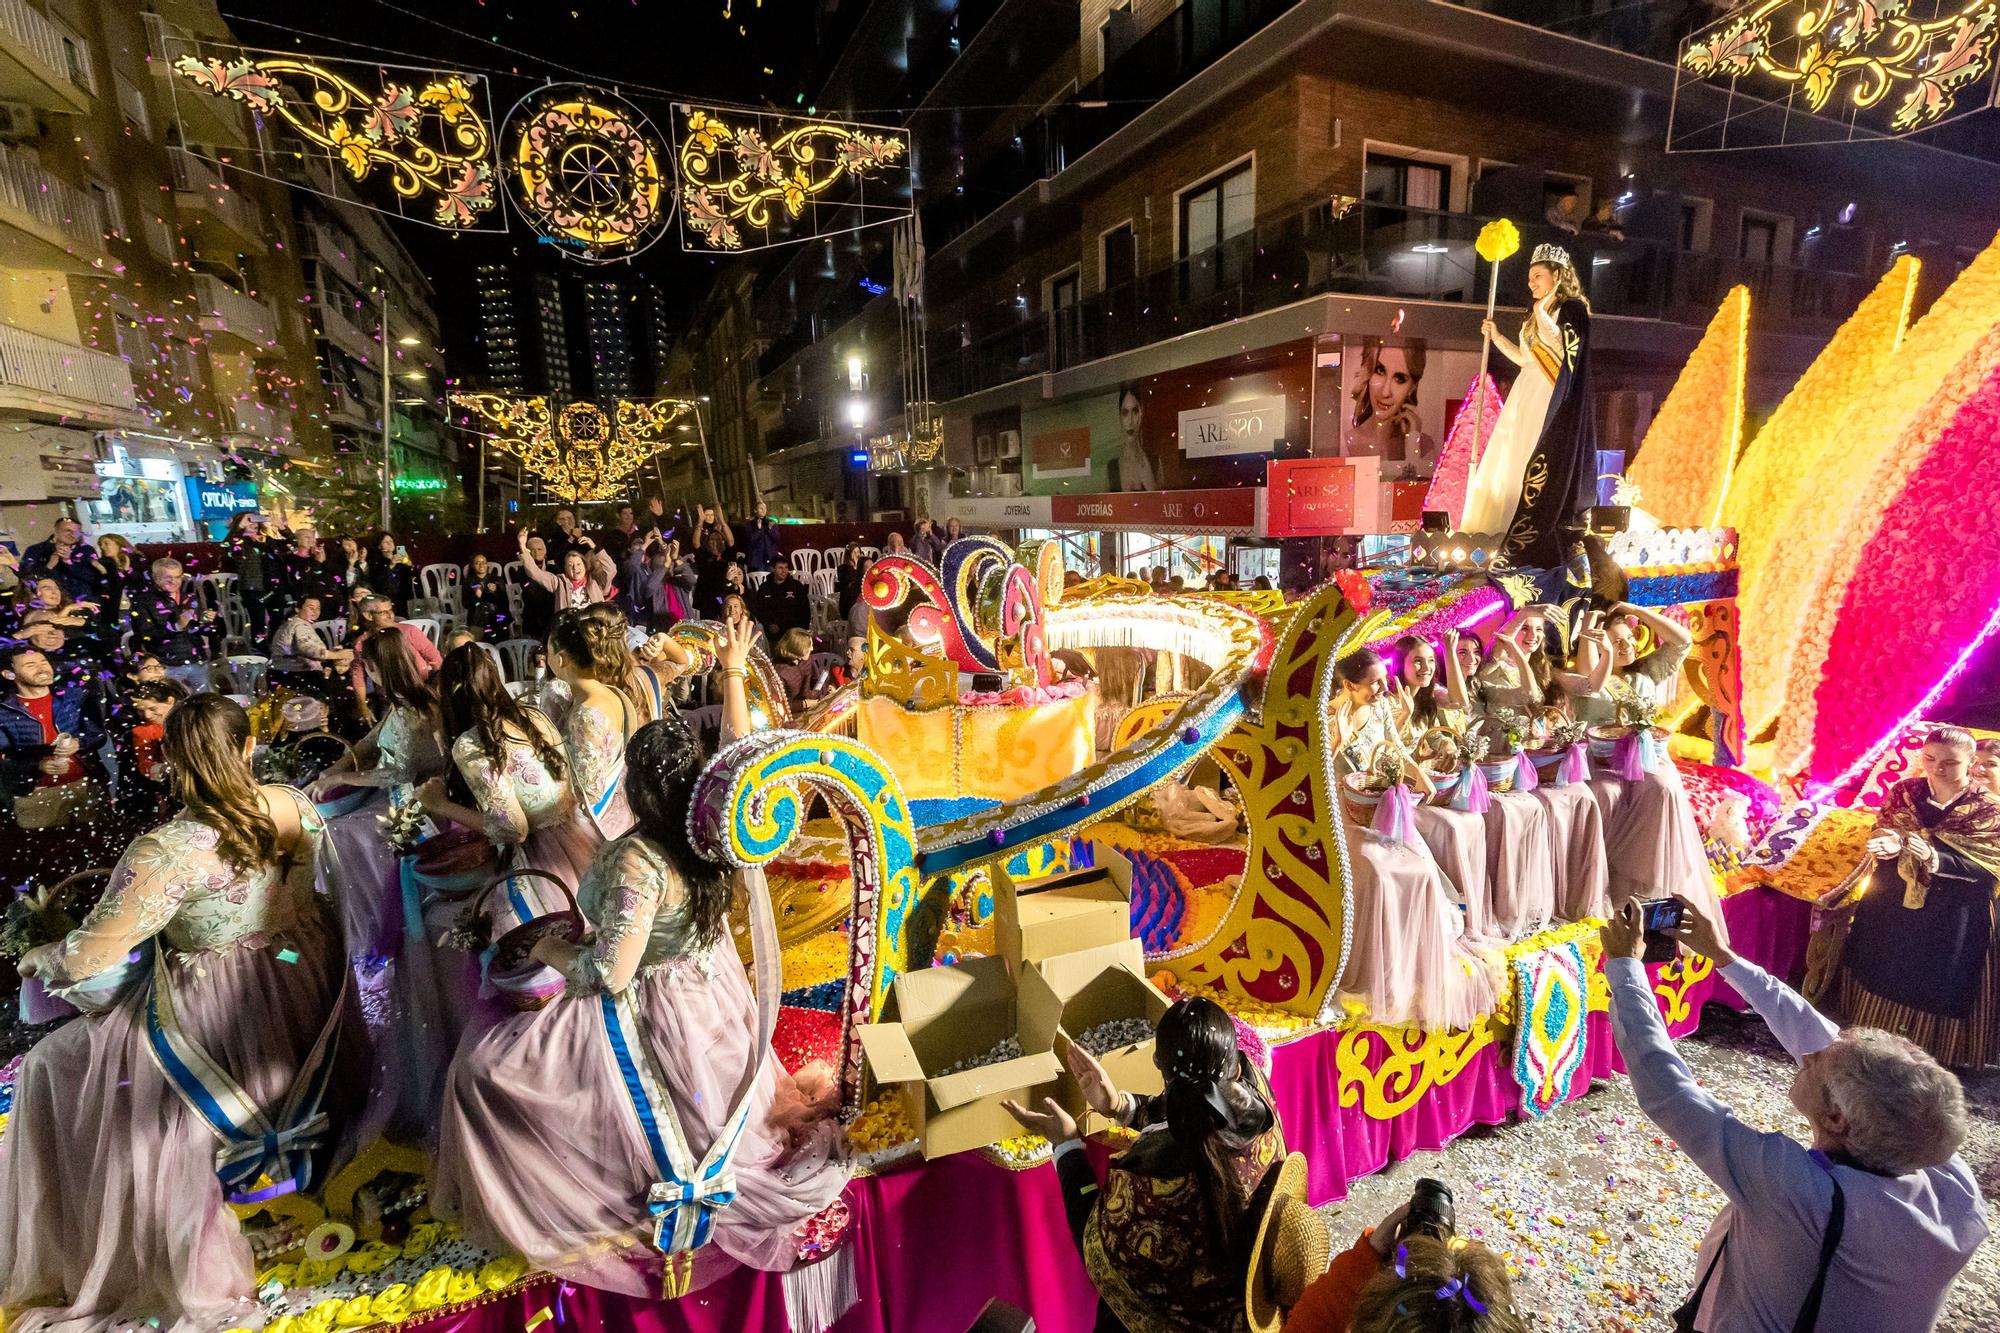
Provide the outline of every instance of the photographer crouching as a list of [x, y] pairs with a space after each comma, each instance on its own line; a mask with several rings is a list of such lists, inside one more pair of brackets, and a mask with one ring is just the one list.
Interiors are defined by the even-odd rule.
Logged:
[[1876, 1029], [1838, 1029], [1794, 991], [1722, 945], [1716, 923], [1682, 898], [1678, 944], [1713, 961], [1799, 1064], [1789, 1098], [1813, 1129], [1810, 1149], [1782, 1133], [1757, 1133], [1699, 1085], [1666, 1032], [1642, 960], [1647, 940], [1641, 906], [1631, 901], [1601, 929], [1615, 1036], [1640, 1106], [1729, 1199], [1701, 1246], [1696, 1290], [1674, 1317], [1680, 1333], [1915, 1333], [1933, 1328], [1949, 1286], [1987, 1234], [1984, 1206], [1971, 1169], [1956, 1153], [1968, 1126], [1960, 1081], [1910, 1041]]

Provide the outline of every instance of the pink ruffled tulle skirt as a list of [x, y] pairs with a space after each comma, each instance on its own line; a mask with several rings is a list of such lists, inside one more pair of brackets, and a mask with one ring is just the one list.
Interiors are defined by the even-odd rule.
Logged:
[[[12, 1116], [0, 1145], [0, 1305], [14, 1312], [9, 1332], [90, 1333], [154, 1317], [167, 1329], [258, 1324], [252, 1255], [214, 1173], [215, 1135], [167, 1082], [147, 1049], [144, 1012], [151, 989], [149, 969], [110, 1010], [73, 1020], [36, 1044], [20, 1067]], [[170, 962], [178, 1014], [186, 1030], [262, 1107], [276, 1107], [286, 1094], [339, 994], [343, 959], [331, 931], [318, 923], [282, 940], [297, 961], [281, 961], [277, 945], [176, 958]], [[343, 1043], [324, 1105], [337, 1135], [345, 1139], [362, 1079], [354, 1050]]]
[[1371, 1021], [1384, 1024], [1412, 1024], [1435, 1029], [1462, 1029], [1493, 1009], [1497, 992], [1492, 962], [1465, 937], [1465, 923], [1444, 876], [1426, 848], [1383, 839], [1348, 822], [1345, 829], [1353, 880], [1352, 947], [1341, 990], [1364, 1005]]
[[[647, 1190], [659, 1178], [608, 1046], [598, 994], [573, 993], [536, 1012], [516, 1013], [467, 1038], [450, 1068], [432, 1202], [439, 1214], [456, 1218], [475, 1242], [512, 1248], [540, 1267], [587, 1285], [639, 1296], [660, 1294], [662, 1257], [652, 1246]], [[791, 1081], [768, 1046], [754, 1053], [760, 1064], [748, 1121], [733, 1158], [738, 1196], [717, 1214], [710, 1244], [696, 1254], [693, 1283], [702, 1286], [738, 1264], [781, 1273], [797, 1265], [800, 1228], [842, 1194], [849, 1172], [836, 1155], [841, 1134], [830, 1117], [805, 1122]], [[726, 941], [704, 957], [653, 968], [633, 984], [642, 1037], [662, 1077], [693, 1154], [700, 1159], [715, 1139], [755, 1042], [755, 999], [735, 950]]]

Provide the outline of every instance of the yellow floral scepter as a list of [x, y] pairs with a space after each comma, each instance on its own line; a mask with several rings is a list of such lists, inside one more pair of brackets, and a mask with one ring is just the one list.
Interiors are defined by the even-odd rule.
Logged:
[[[1488, 222], [1481, 230], [1475, 242], [1475, 251], [1489, 266], [1489, 289], [1486, 319], [1490, 324], [1495, 312], [1499, 264], [1519, 250], [1521, 241], [1517, 227], [1509, 220], [1502, 218]], [[1479, 392], [1475, 384], [1476, 408], [1473, 447], [1476, 454], [1483, 446], [1483, 420], [1486, 395]], [[1485, 376], [1491, 345], [1491, 334], [1484, 334], [1479, 376]]]

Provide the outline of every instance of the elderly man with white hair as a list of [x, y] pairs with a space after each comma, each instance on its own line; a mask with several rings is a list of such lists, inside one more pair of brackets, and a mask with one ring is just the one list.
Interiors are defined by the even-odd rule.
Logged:
[[1968, 1125], [1960, 1081], [1917, 1046], [1879, 1029], [1838, 1029], [1792, 989], [1728, 950], [1714, 921], [1682, 899], [1681, 944], [1713, 961], [1799, 1063], [1789, 1098], [1812, 1127], [1810, 1147], [1782, 1133], [1754, 1131], [1698, 1084], [1667, 1034], [1643, 963], [1644, 931], [1640, 904], [1629, 902], [1601, 930], [1616, 1038], [1640, 1105], [1729, 1199], [1702, 1242], [1695, 1293], [1676, 1315], [1675, 1329], [1702, 1333], [1919, 1333], [1934, 1326], [1950, 1284], [1988, 1233], [1985, 1210], [1973, 1172], [1957, 1152]]

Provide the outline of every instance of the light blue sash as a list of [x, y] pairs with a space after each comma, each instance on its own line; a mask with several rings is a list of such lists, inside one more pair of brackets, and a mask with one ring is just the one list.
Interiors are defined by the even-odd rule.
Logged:
[[737, 1187], [732, 1167], [733, 1153], [748, 1119], [752, 1093], [768, 1053], [775, 1024], [779, 988], [777, 939], [774, 914], [761, 870], [747, 871], [758, 1009], [758, 1029], [747, 1068], [731, 1103], [732, 1110], [704, 1158], [696, 1162], [644, 1040], [644, 1024], [634, 1003], [632, 985], [619, 993], [603, 992], [599, 998], [609, 1053], [660, 1179], [648, 1188], [646, 1205], [654, 1220], [654, 1246], [669, 1255], [701, 1248], [709, 1241], [716, 1213], [734, 1202]]
[[148, 1049], [170, 1084], [221, 1141], [214, 1160], [217, 1174], [226, 1190], [235, 1191], [268, 1174], [273, 1180], [291, 1179], [301, 1191], [311, 1186], [311, 1152], [323, 1142], [330, 1127], [320, 1108], [333, 1065], [332, 1055], [352, 977], [350, 969], [342, 968], [342, 988], [278, 1112], [268, 1117], [232, 1077], [180, 1026], [163, 950], [156, 950], [151, 990], [146, 1011]]

